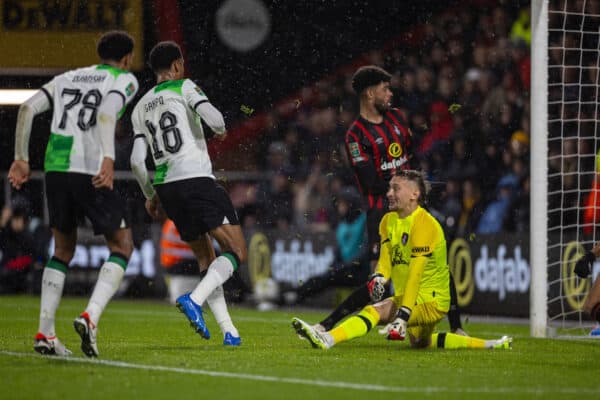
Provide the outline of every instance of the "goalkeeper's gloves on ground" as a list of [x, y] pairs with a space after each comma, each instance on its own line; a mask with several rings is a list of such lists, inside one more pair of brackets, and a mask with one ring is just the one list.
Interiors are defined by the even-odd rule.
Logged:
[[378, 273], [374, 273], [376, 274], [371, 275], [367, 284], [369, 295], [372, 301], [376, 302], [380, 301], [383, 297], [385, 292], [385, 285], [386, 281], [383, 275]]
[[588, 252], [577, 261], [575, 266], [574, 271], [580, 278], [585, 278], [590, 275], [592, 267], [596, 257], [592, 252]]
[[387, 340], [404, 340], [406, 336], [407, 328], [407, 323], [410, 317], [411, 311], [408, 307], [401, 307], [397, 314], [396, 318], [391, 324], [388, 329]]

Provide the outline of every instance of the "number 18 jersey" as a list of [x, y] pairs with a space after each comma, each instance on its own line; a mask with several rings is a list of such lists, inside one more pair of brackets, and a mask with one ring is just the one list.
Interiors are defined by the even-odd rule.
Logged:
[[72, 172], [94, 175], [98, 173], [104, 156], [96, 127], [97, 123], [97, 111], [106, 95], [112, 92], [119, 94], [123, 99], [123, 107], [118, 116], [120, 117], [138, 89], [138, 81], [132, 73], [107, 65], [95, 65], [69, 71], [55, 77], [42, 87], [42, 91], [47, 95], [53, 106], [53, 113], [50, 138], [46, 150], [44, 167], [45, 171]]
[[199, 115], [194, 111], [198, 105], [209, 101], [203, 91], [189, 79], [182, 79], [173, 81], [165, 81], [159, 84], [146, 93], [135, 106], [132, 116], [132, 121], [135, 137], [142, 136], [149, 145], [156, 168], [153, 185], [160, 184], [198, 177], [209, 177], [213, 179], [212, 166], [209, 156], [201, 122]]

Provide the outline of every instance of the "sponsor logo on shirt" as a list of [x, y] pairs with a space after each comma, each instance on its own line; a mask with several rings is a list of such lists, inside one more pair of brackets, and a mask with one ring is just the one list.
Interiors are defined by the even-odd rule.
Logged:
[[430, 250], [429, 246], [417, 246], [412, 248], [412, 252], [413, 254], [418, 253], [426, 253], [430, 252]]
[[382, 171], [399, 168], [405, 163], [407, 162], [406, 158], [396, 158], [389, 162], [382, 162], [381, 164], [381, 168], [380, 168]]
[[388, 154], [392, 157], [397, 158], [401, 156], [403, 152], [402, 149], [402, 147], [397, 143], [392, 143], [388, 148]]

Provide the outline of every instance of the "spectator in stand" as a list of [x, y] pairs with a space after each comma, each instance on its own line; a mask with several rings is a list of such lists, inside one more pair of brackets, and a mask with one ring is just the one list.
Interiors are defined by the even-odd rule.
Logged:
[[270, 180], [270, 186], [266, 189], [260, 190], [257, 194], [257, 204], [260, 206], [259, 217], [262, 226], [282, 230], [288, 230], [293, 221], [293, 206], [294, 198], [290, 182], [292, 174], [285, 170], [281, 170], [274, 173]]
[[362, 202], [361, 196], [354, 187], [344, 187], [334, 202], [339, 222], [336, 228], [336, 257], [326, 273], [311, 278], [297, 289], [284, 294], [284, 299], [287, 304], [294, 304], [301, 303], [311, 296], [329, 287], [336, 287], [340, 286], [355, 287], [365, 282], [370, 272], [365, 233], [366, 221], [366, 214]]
[[518, 183], [516, 176], [510, 174], [502, 177], [497, 186], [497, 196], [496, 200], [489, 204], [482, 215], [477, 228], [477, 233], [484, 234], [491, 234], [500, 233], [503, 229], [507, 219], [510, 214], [510, 207], [515, 196]]
[[456, 236], [465, 238], [468, 237], [475, 232], [480, 218], [483, 212], [483, 207], [480, 188], [477, 180], [469, 177], [462, 182], [462, 203], [461, 212], [457, 222], [457, 227]]

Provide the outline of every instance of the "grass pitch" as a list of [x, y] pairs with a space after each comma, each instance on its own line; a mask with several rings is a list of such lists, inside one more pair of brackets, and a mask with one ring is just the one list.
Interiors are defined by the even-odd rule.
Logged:
[[326, 313], [294, 310], [264, 312], [234, 307], [230, 310], [244, 342], [240, 348], [224, 348], [218, 326], [209, 312], [206, 319], [213, 337], [208, 342], [195, 334], [184, 317], [172, 306], [161, 302], [116, 300], [110, 303], [102, 318], [98, 333], [99, 359], [88, 359], [79, 350], [80, 341], [72, 326], [72, 321], [85, 306], [87, 298], [63, 298], [57, 317], [58, 337], [75, 353], [69, 358], [45, 357], [33, 352], [32, 345], [38, 322], [39, 298], [26, 296], [1, 296], [0, 301], [0, 373], [3, 399], [204, 399], [311, 399], [413, 399], [429, 398], [452, 399], [567, 399], [600, 398], [600, 340], [558, 340], [529, 338], [528, 326], [519, 325], [468, 323], [465, 328], [474, 336], [494, 339], [508, 333], [514, 337], [513, 349], [509, 351], [474, 350], [411, 350], [406, 343], [388, 342], [374, 331], [366, 336], [325, 351], [312, 349], [307, 342], [299, 339], [291, 327], [290, 320], [294, 315], [314, 323]]

